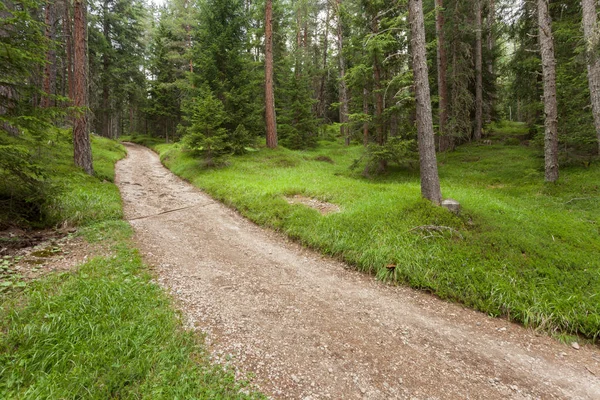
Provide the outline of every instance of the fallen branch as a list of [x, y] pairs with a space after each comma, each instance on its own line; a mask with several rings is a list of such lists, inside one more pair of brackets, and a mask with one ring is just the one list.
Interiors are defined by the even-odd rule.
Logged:
[[143, 216], [127, 219], [127, 221], [131, 221], [149, 218], [162, 215], [165, 214], [188, 209], [195, 207], [202, 207], [210, 205], [215, 204], [214, 202], [209, 202], [211, 203], [201, 204], [197, 204], [179, 208], [169, 210], [154, 214]]
[[[452, 234], [456, 234], [458, 236], [462, 239], [464, 239], [464, 238], [460, 232], [453, 228], [446, 226], [428, 225], [424, 225], [422, 226], [418, 226], [413, 228], [408, 231], [409, 232], [418, 231], [416, 230], [427, 232], [429, 233], [434, 232], [443, 233], [444, 231], [448, 231]], [[433, 235], [429, 235], [425, 237], [428, 238], [433, 237]]]

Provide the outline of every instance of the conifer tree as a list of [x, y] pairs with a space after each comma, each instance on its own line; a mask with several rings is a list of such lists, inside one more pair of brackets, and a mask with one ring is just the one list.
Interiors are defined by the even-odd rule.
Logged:
[[411, 35], [412, 64], [415, 82], [415, 92], [417, 112], [416, 117], [420, 163], [421, 189], [422, 196], [437, 205], [441, 204], [442, 198], [437, 168], [429, 87], [428, 71], [425, 48], [425, 33], [422, 0], [409, 0], [409, 15]]
[[539, 39], [542, 64], [544, 91], [545, 135], [545, 180], [549, 182], [556, 182], [559, 176], [558, 163], [558, 120], [556, 86], [556, 64], [554, 52], [554, 40], [552, 32], [551, 21], [548, 0], [538, 0], [538, 15]]
[[76, 117], [74, 118], [73, 131], [74, 157], [75, 165], [81, 168], [90, 175], [94, 173], [92, 161], [91, 144], [89, 133], [88, 120], [88, 108], [87, 65], [87, 44], [86, 35], [87, 11], [86, 0], [75, 0], [74, 6], [74, 106], [78, 108]]

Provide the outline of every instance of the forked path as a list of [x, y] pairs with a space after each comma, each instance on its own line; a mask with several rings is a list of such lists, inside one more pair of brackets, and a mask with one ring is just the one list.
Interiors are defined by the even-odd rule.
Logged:
[[117, 181], [123, 197], [126, 216], [135, 230], [137, 243], [147, 262], [156, 267], [160, 282], [173, 293], [190, 325], [206, 333], [212, 355], [216, 360], [233, 365], [240, 374], [251, 374], [256, 385], [272, 398], [315, 399], [508, 399], [600, 399], [600, 352], [597, 347], [585, 346], [578, 350], [523, 328], [407, 288], [383, 284], [366, 275], [352, 271], [343, 264], [302, 248], [278, 234], [258, 227], [173, 175], [162, 166], [154, 153], [141, 146], [127, 145], [129, 156], [117, 164]]

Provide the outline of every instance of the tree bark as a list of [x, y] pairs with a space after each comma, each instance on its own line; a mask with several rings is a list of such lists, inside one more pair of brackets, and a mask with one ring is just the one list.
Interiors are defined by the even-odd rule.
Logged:
[[76, 166], [81, 167], [84, 171], [90, 175], [94, 174], [92, 161], [91, 144], [88, 129], [87, 109], [88, 105], [87, 78], [86, 24], [87, 10], [85, 0], [75, 0], [74, 17], [74, 89], [75, 93], [74, 104], [78, 109], [73, 128], [74, 160]]
[[475, 29], [476, 33], [475, 52], [475, 76], [476, 80], [475, 101], [475, 121], [474, 140], [481, 140], [482, 136], [483, 122], [483, 99], [482, 54], [482, 13], [481, 0], [475, 0]]
[[64, 13], [63, 28], [65, 37], [66, 63], [68, 86], [68, 92], [69, 104], [74, 100], [74, 87], [73, 64], [73, 51], [72, 30], [72, 26], [73, 22], [71, 18], [70, 8], [71, 4], [70, 0], [64, 0], [65, 7], [64, 8]]
[[448, 99], [447, 76], [447, 58], [444, 27], [443, 0], [436, 0], [436, 23], [437, 45], [437, 60], [438, 82], [439, 110], [439, 148], [440, 152], [444, 152], [453, 148], [453, 138], [446, 129], [448, 118]]
[[600, 156], [600, 57], [596, 54], [600, 41], [595, 0], [582, 0], [582, 21], [586, 46], [588, 81], [594, 122], [597, 138], [598, 152]]
[[273, 41], [272, 22], [273, 18], [272, 11], [272, 0], [266, 0], [265, 9], [265, 105], [266, 109], [265, 114], [266, 118], [266, 140], [268, 148], [277, 148], [277, 132], [275, 108], [273, 74]]
[[46, 53], [46, 62], [44, 68], [44, 78], [42, 88], [43, 93], [40, 105], [43, 108], [53, 107], [55, 103], [53, 96], [55, 93], [57, 72], [56, 57], [56, 52], [54, 43], [56, 34], [56, 22], [57, 18], [56, 13], [56, 5], [53, 0], [46, 1], [45, 20], [46, 27], [45, 30], [45, 36], [48, 42], [48, 49]]
[[109, 10], [108, 8], [110, 0], [104, 0], [103, 7], [103, 33], [107, 46], [102, 55], [102, 104], [101, 117], [100, 121], [102, 136], [109, 138], [112, 136], [111, 131], [112, 126], [111, 121], [110, 90], [109, 80], [110, 72], [110, 61], [109, 49], [111, 46], [110, 30], [109, 15]]
[[[369, 94], [366, 85], [363, 89], [363, 113], [365, 117], [369, 114], [368, 100], [368, 96]], [[363, 144], [366, 148], [369, 142], [369, 125], [368, 121], [365, 120], [363, 123]]]
[[554, 50], [554, 42], [551, 27], [551, 18], [549, 13], [548, 0], [538, 0], [538, 15], [539, 37], [542, 64], [544, 96], [545, 128], [545, 180], [549, 182], [553, 182], [557, 181], [559, 176], [558, 153], [558, 133], [556, 83], [555, 59]]
[[437, 205], [441, 204], [442, 197], [438, 173], [434, 137], [431, 105], [428, 76], [428, 71], [425, 47], [425, 33], [422, 0], [409, 0], [409, 17], [411, 33], [412, 64], [414, 75], [418, 139], [420, 162], [421, 192], [422, 196]]
[[328, 46], [329, 24], [329, 16], [330, 12], [329, 1], [326, 1], [326, 7], [325, 30], [323, 40], [323, 51], [322, 60], [323, 72], [321, 78], [319, 92], [319, 108], [318, 112], [320, 117], [325, 120], [326, 108], [325, 89], [327, 73], [327, 62]]
[[348, 96], [347, 87], [345, 79], [345, 61], [343, 53], [343, 30], [341, 10], [341, 4], [342, 0], [337, 0], [337, 46], [338, 52], [339, 74], [339, 97], [340, 103], [339, 114], [340, 124], [341, 122], [340, 132], [345, 141], [346, 146], [350, 144], [350, 139], [348, 121]]
[[[495, 0], [489, 0], [488, 8], [488, 12], [486, 24], [487, 32], [487, 45], [488, 55], [487, 66], [488, 72], [490, 76], [493, 80], [495, 85], [494, 66], [494, 59], [493, 55], [495, 42], [494, 30], [495, 14]], [[489, 95], [489, 102], [485, 110], [485, 119], [487, 123], [491, 123], [494, 106], [494, 95]]]

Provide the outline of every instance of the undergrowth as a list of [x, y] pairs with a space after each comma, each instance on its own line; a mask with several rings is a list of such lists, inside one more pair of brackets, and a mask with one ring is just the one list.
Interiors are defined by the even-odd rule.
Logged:
[[201, 339], [192, 332], [183, 329], [181, 317], [174, 309], [169, 298], [155, 281], [130, 242], [132, 233], [128, 224], [121, 219], [122, 213], [118, 191], [111, 182], [114, 178], [114, 162], [124, 155], [123, 147], [106, 139], [93, 138], [95, 177], [89, 177], [70, 166], [70, 153], [56, 149], [52, 175], [53, 182], [65, 186], [59, 197], [52, 200], [53, 221], [64, 221], [82, 226], [79, 231], [89, 242], [102, 242], [109, 255], [95, 258], [80, 266], [73, 272], [52, 274], [0, 294], [0, 399], [111, 399], [210, 399], [233, 398], [240, 399], [263, 398], [250, 390], [245, 381], [236, 381], [232, 371], [210, 363]]
[[[600, 333], [600, 186], [600, 162], [562, 168], [559, 184], [544, 184], [542, 154], [538, 149], [521, 145], [507, 145], [493, 137], [490, 142], [461, 146], [457, 151], [439, 156], [440, 176], [444, 197], [458, 200], [464, 209], [459, 218], [420, 199], [418, 171], [407, 167], [393, 169], [383, 176], [367, 179], [348, 168], [362, 153], [362, 147], [322, 142], [317, 149], [309, 151], [272, 150], [264, 149], [231, 159], [229, 168], [203, 169], [198, 161], [177, 144], [154, 145], [164, 163], [176, 173], [257, 223], [278, 229], [306, 245], [342, 259], [385, 280], [401, 282], [430, 291], [443, 298], [454, 300], [495, 316], [504, 316], [529, 326], [551, 331], [597, 338]], [[290, 205], [283, 196], [299, 194], [340, 205], [342, 212], [323, 216], [319, 212], [301, 205]], [[447, 227], [439, 231], [427, 229], [427, 225]], [[327, 163], [315, 161], [322, 156], [331, 160]]]

